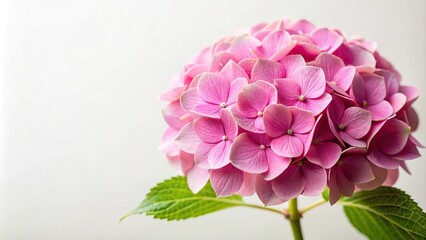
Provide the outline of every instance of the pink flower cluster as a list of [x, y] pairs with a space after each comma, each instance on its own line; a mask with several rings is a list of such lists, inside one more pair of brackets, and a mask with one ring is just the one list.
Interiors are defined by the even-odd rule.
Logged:
[[169, 102], [162, 112], [168, 125], [160, 147], [172, 163], [178, 165], [187, 177], [189, 186], [193, 192], [197, 192], [210, 180], [213, 188], [219, 197], [235, 194], [246, 195], [256, 194], [265, 205], [279, 204], [300, 195], [313, 196], [319, 195], [327, 185], [330, 189], [330, 201], [333, 205], [342, 195], [351, 196], [356, 189], [373, 189], [382, 185], [393, 185], [397, 178], [399, 166], [408, 171], [405, 161], [420, 157], [418, 147], [423, 147], [412, 135], [418, 124], [417, 114], [411, 106], [420, 94], [416, 88], [402, 85], [400, 76], [393, 66], [376, 51], [376, 44], [362, 39], [348, 40], [340, 31], [328, 28], [318, 28], [306, 20], [295, 21], [281, 20], [268, 24], [262, 23], [251, 28], [246, 34], [224, 38], [204, 50], [183, 67], [182, 71], [172, 80], [171, 89], [161, 95], [161, 99]]

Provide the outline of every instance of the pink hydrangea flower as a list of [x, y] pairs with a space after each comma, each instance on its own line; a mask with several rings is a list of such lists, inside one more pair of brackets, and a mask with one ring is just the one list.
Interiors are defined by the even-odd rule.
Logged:
[[160, 99], [168, 102], [162, 112], [167, 126], [162, 137], [160, 147], [172, 165], [176, 166], [187, 178], [189, 188], [194, 192], [199, 192], [209, 180], [218, 198], [235, 194], [247, 196], [255, 193], [265, 205], [279, 204], [300, 195], [313, 196], [319, 195], [327, 185], [330, 189], [330, 203], [334, 204], [342, 195], [351, 196], [356, 190], [371, 190], [383, 185], [394, 185], [399, 175], [399, 168], [409, 172], [407, 161], [420, 157], [419, 148], [424, 146], [414, 137], [413, 132], [418, 128], [419, 120], [413, 105], [419, 95], [418, 89], [401, 84], [403, 79], [394, 66], [378, 52], [376, 43], [360, 38], [347, 38], [341, 31], [325, 27], [318, 27], [306, 20], [293, 21], [286, 19], [269, 23], [257, 24], [244, 33], [223, 38], [203, 50], [184, 65], [179, 73], [172, 78], [169, 90], [160, 95]]

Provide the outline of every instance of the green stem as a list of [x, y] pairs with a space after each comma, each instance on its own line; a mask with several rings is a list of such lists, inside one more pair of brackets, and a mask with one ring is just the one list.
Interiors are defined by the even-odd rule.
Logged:
[[318, 201], [300, 210], [300, 214], [302, 215], [307, 212], [313, 209], [322, 205], [327, 202], [326, 200], [322, 199]]
[[300, 223], [301, 214], [300, 213], [297, 206], [297, 198], [296, 198], [289, 200], [289, 207], [288, 211], [289, 215], [289, 219], [291, 226], [294, 238], [294, 240], [303, 240], [303, 236]]

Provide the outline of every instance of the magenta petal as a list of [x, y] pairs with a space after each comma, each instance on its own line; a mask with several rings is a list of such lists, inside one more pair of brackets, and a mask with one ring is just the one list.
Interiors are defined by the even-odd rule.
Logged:
[[257, 117], [259, 112], [263, 112], [266, 106], [277, 102], [277, 91], [274, 85], [264, 81], [255, 81], [257, 82], [245, 86], [241, 92], [238, 96], [237, 103], [238, 108], [241, 113], [247, 117], [253, 118]]
[[226, 103], [228, 99], [230, 88], [230, 81], [227, 80], [219, 74], [215, 73], [204, 73], [201, 77], [198, 84], [197, 89], [200, 98], [209, 103], [217, 104]]
[[285, 71], [285, 75], [288, 76], [292, 75], [298, 68], [306, 66], [306, 64], [304, 58], [300, 55], [290, 55], [288, 56], [287, 56], [280, 61], [283, 66]]
[[320, 142], [316, 144], [312, 144], [306, 156], [307, 159], [311, 162], [321, 166], [327, 169], [328, 169], [335, 165], [339, 159], [341, 154], [341, 148], [338, 144], [331, 142]]
[[303, 151], [304, 147], [302, 142], [298, 137], [294, 136], [286, 135], [281, 136], [281, 137], [273, 139], [271, 143], [272, 150], [278, 154], [284, 157], [290, 158], [297, 157], [303, 154]]
[[376, 136], [376, 140], [379, 147], [382, 152], [391, 155], [395, 154], [401, 151], [405, 147], [410, 134], [410, 128], [407, 124], [402, 121], [396, 119], [392, 119], [387, 121], [380, 132]]
[[367, 145], [365, 141], [363, 140], [356, 139], [352, 137], [348, 134], [346, 132], [340, 131], [339, 134], [340, 138], [345, 142], [354, 147], [363, 148], [365, 148]]
[[400, 86], [399, 89], [400, 92], [404, 94], [407, 98], [407, 104], [409, 105], [411, 104], [418, 98], [419, 94], [419, 89], [415, 88], [416, 87], [406, 86]]
[[248, 76], [245, 70], [235, 62], [231, 60], [221, 69], [220, 73], [226, 80], [231, 81], [235, 79], [240, 77], [248, 79]]
[[348, 107], [344, 112], [340, 122], [344, 127], [344, 131], [350, 136], [355, 139], [359, 139], [363, 137], [367, 134], [370, 129], [371, 125], [371, 113], [363, 109], [356, 107]]
[[291, 159], [283, 157], [278, 155], [270, 149], [265, 149], [267, 161], [268, 163], [268, 170], [264, 173], [262, 175], [265, 180], [271, 180], [275, 178], [281, 174], [289, 165], [291, 161]]
[[406, 96], [404, 94], [400, 93], [396, 93], [389, 97], [389, 102], [392, 106], [394, 114], [395, 113], [402, 109], [405, 104], [407, 100]]
[[297, 108], [291, 107], [289, 107], [290, 110], [292, 114], [292, 123], [290, 128], [296, 133], [303, 134], [307, 133], [311, 131], [315, 121], [314, 115], [310, 112], [301, 110]]
[[362, 104], [366, 97], [366, 92], [365, 94], [366, 88], [365, 83], [363, 79], [359, 74], [355, 74], [355, 76], [352, 83], [351, 91], [355, 99], [356, 100]]
[[301, 93], [307, 98], [315, 98], [319, 97], [324, 93], [326, 84], [325, 77], [324, 73], [321, 68], [309, 66], [306, 67], [302, 67], [296, 70], [292, 75], [287, 77], [292, 79], [297, 80], [300, 85]]
[[209, 170], [200, 168], [196, 166], [194, 166], [194, 167], [190, 169], [188, 173], [187, 178], [188, 185], [191, 191], [195, 194], [199, 192], [205, 185], [210, 177]]
[[374, 179], [375, 177], [370, 164], [366, 158], [359, 156], [353, 156], [351, 157], [347, 157], [342, 159], [342, 163], [341, 168], [347, 179], [355, 183], [365, 183], [370, 181]]
[[194, 109], [197, 105], [203, 102], [199, 96], [196, 88], [195, 88], [185, 91], [180, 97], [180, 101], [183, 109], [184, 109], [189, 112]]
[[282, 199], [277, 196], [272, 188], [272, 182], [270, 181], [266, 181], [259, 176], [258, 178], [257, 176], [256, 184], [255, 189], [256, 187], [256, 192], [259, 198], [265, 205], [265, 206], [281, 204], [282, 203], [286, 201]]
[[390, 103], [386, 101], [383, 101], [375, 105], [371, 105], [366, 107], [366, 110], [370, 111], [371, 115], [373, 121], [379, 121], [384, 120], [393, 114], [393, 109]]
[[238, 126], [232, 114], [229, 110], [223, 109], [222, 109], [220, 113], [220, 116], [223, 128], [224, 134], [229, 138], [227, 139], [233, 140], [237, 137], [238, 133]]
[[278, 63], [274, 61], [261, 59], [258, 59], [253, 68], [251, 73], [251, 77], [252, 81], [259, 80], [263, 80], [268, 82], [273, 83], [275, 79], [278, 79], [282, 77], [283, 71], [281, 64]]
[[417, 147], [413, 142], [409, 141], [407, 141], [407, 143], [405, 147], [398, 153], [394, 155], [393, 154], [393, 158], [400, 160], [410, 160], [415, 159], [421, 157], [420, 153]]
[[302, 193], [305, 187], [305, 181], [299, 166], [295, 165], [290, 165], [280, 176], [272, 180], [272, 188], [279, 198], [287, 200], [297, 197]]
[[290, 130], [290, 128], [292, 121], [292, 116], [291, 112], [289, 108], [283, 105], [273, 104], [271, 104], [265, 108], [263, 120], [264, 120], [265, 129], [267, 134], [272, 137], [276, 137], [281, 136], [284, 132], [285, 134], [289, 128]]
[[386, 179], [388, 174], [388, 170], [386, 169], [381, 168], [374, 165], [371, 165], [372, 170], [375, 177], [375, 179], [366, 183], [357, 184], [357, 187], [363, 190], [368, 190], [366, 191], [372, 190], [382, 185]]
[[367, 157], [372, 163], [379, 167], [387, 169], [395, 169], [399, 167], [399, 162], [396, 160], [387, 155], [384, 154], [378, 149], [377, 148], [373, 149], [370, 148]]
[[297, 102], [299, 102], [298, 98], [300, 97], [301, 93], [300, 85], [297, 81], [290, 79], [279, 79], [274, 81], [278, 91], [278, 98], [280, 102], [281, 103], [287, 106], [293, 106], [297, 104]]
[[302, 194], [306, 196], [316, 196], [322, 193], [327, 183], [327, 177], [326, 170], [322, 167], [309, 162], [304, 162], [301, 167], [301, 171], [304, 177], [305, 182], [305, 186], [303, 191]]
[[218, 197], [224, 197], [232, 195], [236, 193], [241, 187], [243, 183], [244, 177], [243, 172], [237, 169], [230, 164], [220, 169], [211, 170], [210, 177], [211, 184], [213, 189]]
[[244, 172], [243, 178], [243, 182], [241, 187], [238, 191], [237, 194], [243, 196], [250, 196], [254, 194], [256, 190], [255, 187], [257, 176], [257, 175]]
[[232, 143], [229, 141], [223, 141], [217, 144], [216, 145], [216, 146], [211, 149], [208, 155], [208, 160], [209, 164], [212, 169], [216, 169], [221, 168], [230, 163], [229, 156]]
[[384, 78], [378, 75], [369, 73], [362, 74], [362, 76], [364, 81], [366, 92], [366, 97], [365, 99], [368, 105], [374, 105], [380, 103], [386, 96], [386, 88]]
[[347, 179], [342, 170], [340, 167], [337, 167], [332, 170], [336, 171], [336, 182], [340, 192], [344, 195], [350, 197], [351, 197], [353, 193], [355, 188], [355, 184]]
[[203, 117], [201, 117], [194, 121], [194, 129], [197, 135], [205, 142], [212, 143], [216, 143], [222, 141], [222, 138], [225, 134], [222, 124], [221, 120], [219, 119], [215, 119]]
[[230, 155], [230, 159], [233, 165], [239, 169], [243, 171], [255, 174], [266, 172], [268, 169], [268, 163], [265, 151], [260, 149], [258, 144], [251, 140], [247, 133], [243, 133], [237, 137], [233, 143]]
[[329, 171], [329, 179], [328, 186], [330, 190], [329, 197], [329, 201], [331, 205], [333, 205], [340, 199], [341, 195], [341, 194], [337, 185], [337, 180], [336, 172], [334, 169]]
[[175, 142], [178, 147], [182, 150], [188, 153], [195, 153], [196, 149], [201, 142], [201, 140], [197, 134], [196, 133], [194, 129], [193, 123], [189, 123], [186, 125], [181, 129], [176, 137]]

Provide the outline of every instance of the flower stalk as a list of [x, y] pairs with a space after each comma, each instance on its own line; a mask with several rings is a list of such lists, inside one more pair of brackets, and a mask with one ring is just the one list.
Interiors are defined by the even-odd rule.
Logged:
[[289, 219], [291, 226], [294, 238], [294, 240], [303, 240], [303, 236], [300, 223], [301, 215], [298, 209], [297, 197], [289, 201], [289, 207], [288, 211], [289, 215]]

